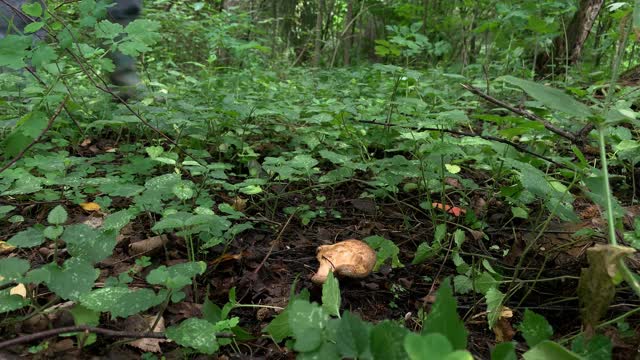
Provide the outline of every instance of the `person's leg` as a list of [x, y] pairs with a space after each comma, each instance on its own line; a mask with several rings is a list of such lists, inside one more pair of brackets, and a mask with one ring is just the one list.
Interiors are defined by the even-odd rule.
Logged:
[[[112, 54], [111, 58], [115, 65], [115, 70], [110, 76], [111, 82], [115, 85], [120, 87], [121, 95], [127, 98], [135, 95], [135, 88], [140, 82], [136, 69], [136, 60], [130, 56], [125, 55], [119, 52]], [[113, 22], [126, 26], [132, 21], [138, 18], [142, 11], [142, 0], [116, 0], [114, 5], [108, 9], [108, 19]]]

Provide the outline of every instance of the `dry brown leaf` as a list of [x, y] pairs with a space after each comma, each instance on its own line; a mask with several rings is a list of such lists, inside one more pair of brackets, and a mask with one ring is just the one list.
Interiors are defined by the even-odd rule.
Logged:
[[239, 196], [236, 196], [233, 200], [231, 206], [237, 211], [243, 212], [246, 208], [247, 200]]
[[[125, 327], [127, 331], [140, 332], [148, 332], [150, 327], [153, 326], [156, 320], [156, 316], [152, 315], [144, 315], [131, 317], [125, 322]], [[129, 343], [129, 345], [137, 348], [143, 351], [157, 353], [161, 352], [160, 343], [168, 341], [167, 340], [154, 338], [140, 338], [142, 339], [137, 339]], [[160, 317], [152, 332], [164, 332], [165, 330], [164, 318]]]
[[91, 138], [87, 138], [83, 140], [80, 145], [82, 147], [86, 147], [92, 143], [92, 139]]
[[0, 255], [5, 255], [11, 253], [15, 248], [15, 246], [11, 245], [8, 243], [4, 241], [0, 241]]
[[113, 153], [117, 152], [117, 148], [115, 147], [106, 147], [105, 150], [105, 152], [109, 153]]
[[515, 331], [511, 325], [510, 321], [505, 318], [500, 318], [492, 329], [496, 337], [496, 342], [501, 343], [499, 342], [504, 342], [511, 341], [515, 335]]
[[129, 246], [129, 252], [131, 256], [136, 256], [149, 253], [163, 247], [168, 241], [167, 235], [160, 235], [158, 236], [151, 237], [144, 240], [132, 243]]
[[104, 218], [100, 216], [88, 216], [82, 223], [90, 227], [95, 229], [99, 228], [103, 225], [104, 221]]
[[84, 202], [79, 204], [82, 209], [89, 212], [93, 212], [98, 211], [101, 209], [100, 205], [94, 202]]

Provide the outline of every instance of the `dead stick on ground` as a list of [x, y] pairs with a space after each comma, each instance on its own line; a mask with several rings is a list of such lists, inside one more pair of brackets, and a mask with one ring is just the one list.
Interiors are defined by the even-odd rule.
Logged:
[[[134, 338], [149, 338], [166, 339], [165, 334], [160, 332], [144, 333], [132, 331], [119, 331], [102, 328], [83, 325], [71, 326], [58, 328], [44, 331], [22, 336], [9, 340], [0, 343], [0, 349], [12, 346], [35, 341], [65, 333], [84, 332], [98, 334], [109, 337]], [[235, 335], [227, 333], [219, 333], [214, 335], [218, 338], [231, 338]]]
[[26, 152], [34, 145], [39, 142], [44, 135], [50, 128], [55, 120], [61, 112], [64, 107], [65, 103], [66, 103], [67, 97], [65, 97], [49, 120], [45, 128], [41, 132], [36, 139], [35, 139], [26, 147], [4, 166], [0, 169], [0, 173], [1, 173], [16, 163], [19, 159], [23, 157]]
[[565, 168], [569, 168], [568, 166], [557, 162], [550, 158], [532, 151], [523, 146], [502, 138], [492, 136], [460, 131], [443, 128], [423, 127], [394, 124], [387, 124], [369, 120], [357, 120], [358, 122], [368, 124], [383, 126], [387, 127], [390, 126], [419, 131], [437, 131], [456, 135], [481, 138], [487, 140], [503, 143], [511, 146], [520, 151], [539, 158], [551, 163], [559, 167]]
[[295, 210], [289, 217], [286, 222], [282, 227], [276, 238], [272, 243], [270, 248], [268, 252], [262, 261], [254, 271], [254, 274], [257, 274], [261, 268], [266, 262], [272, 253], [276, 245], [279, 244], [283, 234], [288, 225], [296, 213]]
[[497, 99], [468, 84], [461, 84], [461, 86], [470, 92], [482, 98], [487, 101], [524, 117], [530, 120], [542, 123], [546, 129], [560, 136], [569, 140], [573, 143], [580, 143], [581, 139], [574, 134], [565, 130], [556, 127], [544, 119], [528, 111], [518, 108], [503, 101]]

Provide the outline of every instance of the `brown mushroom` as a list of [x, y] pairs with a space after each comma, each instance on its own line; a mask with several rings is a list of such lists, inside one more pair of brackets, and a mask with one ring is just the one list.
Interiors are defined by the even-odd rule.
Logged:
[[327, 277], [330, 269], [337, 275], [355, 278], [363, 278], [369, 275], [373, 269], [376, 262], [376, 253], [367, 243], [354, 239], [350, 239], [331, 245], [325, 245], [317, 247], [317, 259], [320, 265], [316, 273], [311, 279], [315, 284], [323, 284]]

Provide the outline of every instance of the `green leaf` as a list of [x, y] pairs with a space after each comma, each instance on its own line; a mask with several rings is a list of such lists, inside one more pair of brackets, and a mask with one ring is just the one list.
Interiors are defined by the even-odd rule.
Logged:
[[49, 289], [65, 300], [78, 300], [81, 296], [90, 292], [100, 272], [93, 267], [90, 263], [82, 259], [76, 258], [70, 258], [60, 267], [54, 264], [50, 264], [46, 266], [46, 270], [50, 273], [50, 277], [47, 283]]
[[36, 1], [37, 2], [30, 3], [26, 3], [21, 6], [21, 10], [25, 13], [24, 14], [28, 15], [32, 17], [40, 17], [43, 13], [43, 9], [40, 3]]
[[42, 28], [45, 24], [42, 22], [33, 22], [31, 23], [30, 23], [26, 26], [25, 27], [23, 31], [26, 34], [31, 34], [36, 32]]
[[588, 340], [584, 334], [580, 334], [572, 343], [572, 351], [581, 356], [587, 360], [607, 360], [612, 359], [612, 349], [613, 345], [611, 339], [598, 333]]
[[391, 241], [384, 238], [385, 237], [377, 236], [370, 236], [364, 239], [377, 253], [377, 259], [376, 263], [374, 267], [374, 271], [377, 271], [382, 264], [390, 257], [391, 261], [392, 268], [402, 267], [403, 266], [398, 257], [400, 250], [396, 244]]
[[442, 359], [450, 353], [454, 351], [450, 343], [444, 335], [437, 333], [422, 335], [414, 333], [408, 333], [404, 340], [404, 347], [408, 355], [411, 360], [419, 360], [424, 359], [427, 353], [432, 359]]
[[310, 303], [304, 300], [296, 300], [288, 306], [289, 316], [289, 325], [295, 338], [294, 350], [301, 352], [310, 352], [319, 348], [323, 339], [323, 330], [326, 324], [328, 318], [323, 312], [321, 307], [315, 303]]
[[5, 66], [11, 69], [16, 70], [26, 66], [25, 59], [29, 53], [27, 49], [32, 45], [32, 36], [12, 35], [8, 35], [0, 40], [0, 67]]
[[218, 350], [219, 346], [216, 337], [217, 327], [205, 320], [196, 318], [191, 318], [182, 322], [177, 326], [172, 326], [166, 329], [166, 334], [167, 338], [173, 340], [179, 345], [193, 348], [204, 354], [213, 354]]
[[44, 242], [45, 238], [42, 230], [40, 230], [34, 227], [32, 227], [18, 233], [8, 240], [8, 243], [19, 248], [23, 248], [32, 247], [40, 245]]
[[30, 263], [26, 260], [15, 257], [5, 257], [0, 259], [0, 285], [8, 284], [12, 282], [18, 282], [22, 277], [30, 268]]
[[494, 348], [491, 353], [491, 360], [517, 360], [517, 356], [515, 350], [515, 344], [512, 342], [507, 342], [503, 343], [497, 344]]
[[37, 48], [33, 51], [32, 62], [34, 66], [39, 69], [44, 66], [53, 63], [57, 59], [57, 55], [54, 49], [50, 46], [46, 44], [39, 44]]
[[407, 329], [387, 320], [385, 320], [375, 326], [371, 331], [370, 335], [371, 353], [374, 359], [395, 360], [403, 360], [409, 358], [404, 347], [404, 338], [409, 332]]
[[85, 224], [77, 224], [66, 227], [62, 237], [67, 245], [68, 251], [72, 256], [83, 259], [91, 263], [96, 263], [103, 260], [111, 255], [116, 244], [116, 238], [117, 234], [114, 230], [106, 231], [102, 231], [94, 229]]
[[549, 339], [553, 334], [553, 330], [551, 326], [544, 317], [526, 308], [522, 323], [517, 327], [522, 333], [522, 335], [525, 339], [527, 344], [532, 348], [544, 341]]
[[163, 265], [151, 271], [146, 279], [149, 284], [156, 285], [163, 285], [169, 289], [178, 290], [192, 283], [192, 278], [203, 273], [206, 269], [206, 263], [200, 261], [198, 262], [190, 262], [178, 264], [168, 267]]
[[96, 36], [99, 38], [108, 39], [112, 41], [123, 32], [124, 29], [122, 25], [115, 23], [113, 23], [107, 20], [103, 20], [98, 23], [95, 28], [96, 30]]
[[369, 351], [369, 338], [371, 326], [363, 321], [356, 315], [353, 314], [346, 310], [339, 322], [336, 332], [336, 345], [340, 354], [342, 357], [353, 358], [367, 358]]
[[152, 289], [139, 289], [135, 290], [124, 287], [106, 287], [94, 290], [80, 297], [81, 304], [87, 308], [95, 311], [104, 312], [111, 312], [112, 316], [125, 318], [132, 315], [139, 313], [159, 304], [164, 301], [164, 297], [156, 294]]
[[440, 333], [447, 337], [454, 350], [466, 348], [468, 333], [464, 326], [464, 324], [457, 313], [457, 303], [452, 291], [449, 279], [447, 278], [441, 284], [436, 295], [436, 300], [429, 315], [426, 320], [423, 329], [423, 334]]
[[63, 225], [67, 220], [68, 216], [66, 210], [60, 205], [58, 205], [50, 211], [48, 215], [47, 220], [50, 224], [57, 225]]
[[263, 332], [267, 333], [273, 338], [275, 342], [280, 342], [286, 338], [292, 336], [293, 334], [289, 325], [289, 309], [287, 308], [282, 312], [275, 317], [263, 330]]
[[551, 359], [556, 360], [582, 360], [583, 358], [576, 354], [570, 351], [558, 344], [554, 342], [548, 340], [544, 340], [539, 343], [534, 347], [528, 351], [523, 354], [523, 359], [528, 360], [547, 360]]
[[121, 210], [107, 216], [102, 226], [103, 230], [113, 230], [118, 231], [128, 224], [134, 217], [135, 219], [135, 214], [130, 210], [124, 209], [126, 210]]
[[341, 301], [340, 290], [338, 281], [335, 277], [332, 271], [330, 271], [324, 284], [322, 288], [322, 307], [325, 313], [332, 316], [339, 316], [339, 312]]
[[472, 281], [468, 276], [462, 275], [456, 275], [454, 278], [454, 284], [455, 292], [459, 294], [466, 294], [472, 291], [473, 289], [473, 285]]
[[488, 325], [491, 330], [495, 325], [499, 319], [502, 311], [502, 304], [504, 300], [505, 295], [499, 291], [496, 287], [492, 287], [486, 292], [485, 296], [487, 305], [488, 317]]
[[29, 304], [28, 300], [19, 295], [11, 295], [10, 290], [6, 290], [0, 291], [0, 314], [12, 311], [23, 308]]
[[592, 116], [591, 110], [585, 105], [579, 102], [572, 97], [560, 90], [542, 85], [538, 83], [527, 80], [521, 79], [511, 76], [503, 76], [501, 79], [519, 87], [532, 97], [541, 102], [546, 106], [553, 110], [560, 111], [577, 118], [584, 120]]

